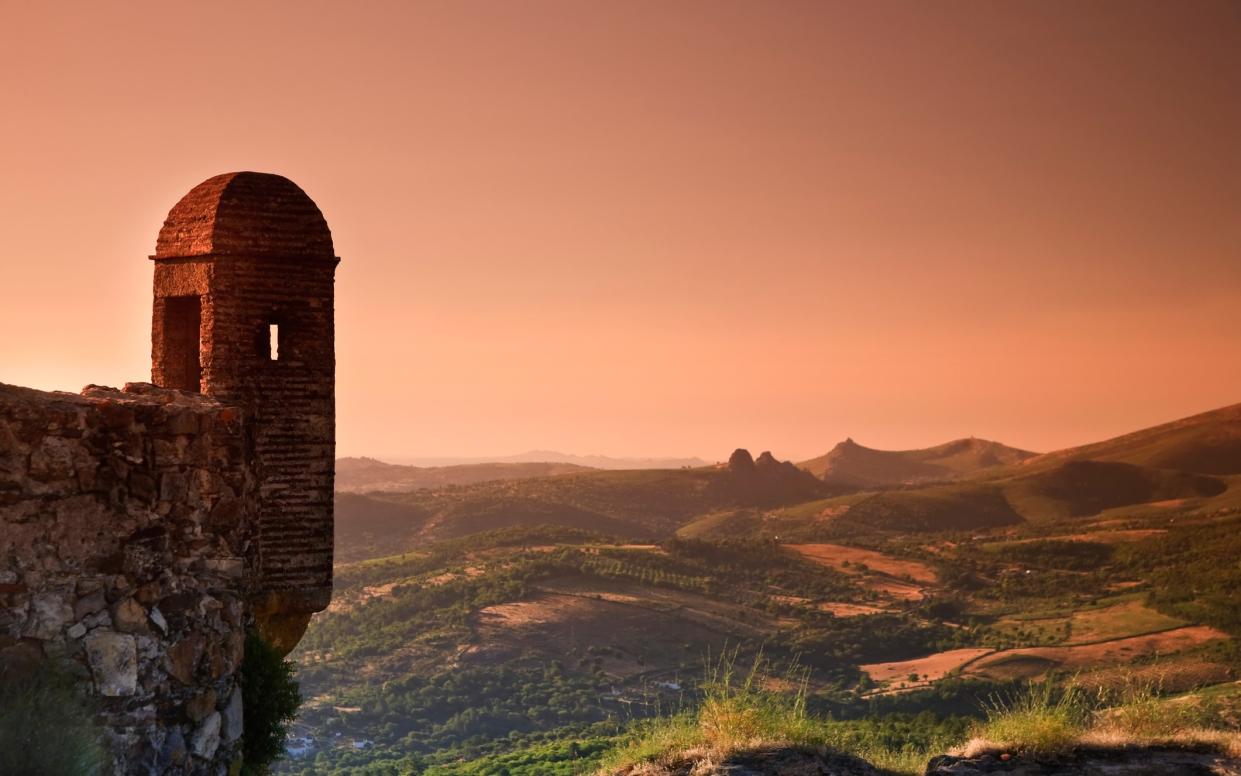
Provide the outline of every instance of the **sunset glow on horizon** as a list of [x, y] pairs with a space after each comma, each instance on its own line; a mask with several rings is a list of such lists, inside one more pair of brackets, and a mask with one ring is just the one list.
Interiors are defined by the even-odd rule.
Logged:
[[336, 276], [338, 454], [385, 457], [506, 455], [533, 449], [625, 456], [695, 455], [721, 461], [737, 446], [799, 460], [821, 454], [847, 436], [873, 448], [923, 447], [970, 434], [1041, 451], [1092, 441], [1241, 400], [1241, 5], [1227, 2], [951, 3], [538, 2], [129, 4], [67, 7], [3, 3], [0, 240], [0, 382], [61, 390], [150, 379], [151, 261], [162, 220], [181, 196], [209, 176], [235, 170], [274, 171], [297, 182], [322, 209], [341, 260]]

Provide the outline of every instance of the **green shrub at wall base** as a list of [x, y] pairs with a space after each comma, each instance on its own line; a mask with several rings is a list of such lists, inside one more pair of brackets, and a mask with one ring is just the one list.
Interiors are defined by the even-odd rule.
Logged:
[[301, 700], [298, 684], [294, 679], [296, 664], [285, 659], [255, 633], [247, 636], [241, 678], [244, 712], [244, 727], [242, 747], [244, 761], [243, 774], [265, 774], [270, 765], [283, 756], [290, 724], [296, 716]]
[[107, 754], [102, 742], [102, 732], [96, 721], [95, 702], [81, 691], [81, 683], [62, 667], [45, 660], [40, 665], [19, 670], [0, 664], [0, 774], [53, 774], [69, 776], [93, 776], [104, 773]]

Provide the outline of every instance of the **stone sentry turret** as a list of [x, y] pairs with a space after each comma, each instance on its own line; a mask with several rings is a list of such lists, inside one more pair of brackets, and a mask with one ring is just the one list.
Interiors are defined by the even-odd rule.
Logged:
[[333, 539], [334, 411], [334, 272], [338, 263], [328, 225], [314, 202], [294, 182], [275, 174], [238, 172], [214, 176], [195, 187], [172, 208], [159, 234], [154, 256], [154, 295], [152, 337], [152, 380], [157, 386], [201, 393], [245, 412], [254, 456], [252, 468], [258, 480], [259, 512], [253, 548], [247, 560], [252, 609], [258, 628], [269, 641], [286, 652], [297, 644], [312, 614], [327, 607], [331, 592]]

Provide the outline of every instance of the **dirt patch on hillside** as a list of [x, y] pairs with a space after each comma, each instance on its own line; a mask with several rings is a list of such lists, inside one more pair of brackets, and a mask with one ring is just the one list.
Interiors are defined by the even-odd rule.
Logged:
[[703, 655], [744, 639], [760, 638], [780, 628], [779, 622], [758, 611], [678, 591], [658, 590], [608, 581], [562, 579], [545, 582], [538, 591], [525, 600], [485, 607], [471, 618], [474, 638], [462, 658], [471, 662], [493, 663], [540, 655], [545, 659], [576, 659], [594, 663], [617, 681], [675, 671], [701, 672]]
[[818, 602], [815, 607], [823, 611], [829, 612], [838, 617], [851, 617], [886, 613], [891, 610], [874, 606], [841, 602]]
[[926, 598], [926, 590], [919, 585], [886, 577], [877, 576], [867, 578], [862, 583], [869, 589], [891, 598], [903, 601], [918, 601]]
[[790, 544], [786, 546], [814, 562], [848, 573], [861, 573], [868, 570], [899, 578], [907, 578], [925, 585], [934, 585], [939, 580], [933, 569], [921, 562], [889, 556], [875, 551], [835, 544]]
[[[426, 586], [440, 586], [459, 579], [468, 578], [474, 578], [484, 574], [484, 570], [481, 567], [471, 566], [465, 568], [461, 572], [449, 571], [426, 579], [423, 584]], [[377, 588], [372, 588], [368, 587], [366, 591], [370, 591]]]
[[586, 616], [596, 608], [595, 602], [581, 597], [560, 595], [541, 595], [531, 600], [519, 601], [495, 605], [484, 608], [477, 614], [480, 627], [513, 630], [541, 626], [572, 620], [579, 616]]
[[861, 665], [860, 667], [873, 681], [883, 684], [901, 683], [909, 687], [924, 686], [941, 679], [965, 665], [995, 651], [989, 648], [962, 648], [938, 653], [917, 659], [884, 663]]

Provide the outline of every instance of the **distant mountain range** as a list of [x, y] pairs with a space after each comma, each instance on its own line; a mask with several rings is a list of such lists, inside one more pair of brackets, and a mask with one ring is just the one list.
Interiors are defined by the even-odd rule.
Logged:
[[636, 539], [659, 540], [675, 534], [700, 538], [779, 537], [783, 540], [817, 541], [873, 532], [890, 533], [962, 531], [1087, 518], [1123, 508], [1125, 516], [1175, 509], [1179, 514], [1212, 514], [1241, 506], [1241, 405], [1235, 405], [1090, 445], [1039, 455], [984, 439], [962, 439], [922, 450], [881, 451], [846, 440], [827, 454], [795, 466], [764, 453], [755, 460], [741, 450], [726, 465], [660, 467], [651, 459], [644, 470], [607, 470], [557, 462], [495, 462], [439, 467], [399, 466], [365, 458], [338, 461], [337, 550], [341, 558], [363, 557], [378, 551], [404, 551], [428, 541], [517, 526], [548, 524]]
[[653, 469], [673, 469], [705, 466], [712, 463], [697, 457], [678, 458], [674, 457], [614, 457], [599, 455], [580, 455], [544, 450], [534, 450], [514, 455], [485, 457], [419, 457], [389, 456], [391, 463], [420, 467], [441, 467], [497, 463], [560, 463], [595, 469], [626, 470]]
[[337, 493], [409, 491], [457, 485], [465, 485], [490, 481], [525, 479], [588, 471], [593, 469], [575, 464], [551, 462], [492, 462], [423, 467], [393, 464], [366, 457], [345, 457], [336, 460], [336, 489]]
[[[1015, 461], [966, 469], [955, 477], [940, 477], [937, 482], [858, 485], [863, 490], [878, 491], [829, 500], [818, 506], [821, 514], [830, 514], [835, 528], [900, 532], [973, 529], [1070, 518], [1084, 518], [1123, 507], [1126, 516], [1166, 510], [1206, 514], [1241, 506], [1241, 405], [1233, 405], [1099, 442], [1035, 456], [998, 445]], [[918, 471], [899, 455], [870, 450], [863, 454], [846, 450], [838, 459], [849, 463], [879, 461], [889, 468], [862, 471], [899, 472]], [[801, 515], [793, 515], [783, 527], [786, 533], [805, 521]], [[991, 456], [973, 457], [976, 464]], [[951, 448], [957, 442], [931, 450]]]

